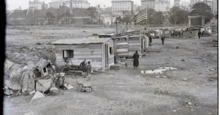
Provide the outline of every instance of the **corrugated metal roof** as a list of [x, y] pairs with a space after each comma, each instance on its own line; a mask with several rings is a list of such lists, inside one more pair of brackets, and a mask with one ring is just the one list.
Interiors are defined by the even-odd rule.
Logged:
[[61, 39], [51, 43], [55, 45], [62, 44], [70, 45], [73, 44], [84, 44], [99, 43], [104, 43], [112, 39], [110, 38], [103, 39], [95, 38], [80, 38], [82, 39], [76, 38], [78, 39]]

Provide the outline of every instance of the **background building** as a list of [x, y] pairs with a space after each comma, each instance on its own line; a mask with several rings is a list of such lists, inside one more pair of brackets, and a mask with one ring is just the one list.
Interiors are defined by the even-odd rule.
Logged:
[[112, 0], [112, 14], [115, 15], [122, 15], [124, 11], [125, 12], [129, 12], [127, 13], [131, 14], [133, 13], [133, 3], [134, 5], [133, 1], [129, 0]]
[[[90, 7], [90, 3], [86, 0], [72, 0], [72, 8], [85, 8], [86, 9]], [[61, 6], [59, 5], [64, 5], [68, 7], [70, 7], [70, 0], [51, 0], [53, 1], [49, 3], [50, 7], [54, 8], [58, 8]]]
[[174, 5], [175, 7], [179, 7], [180, 5], [180, 0], [174, 0]]
[[155, 11], [157, 11], [166, 12], [170, 10], [170, 0], [155, 0]]
[[29, 8], [35, 9], [39, 10], [43, 8], [42, 7], [43, 3], [39, 0], [30, 0], [29, 3]]
[[155, 11], [155, 0], [142, 0], [141, 3], [141, 9], [150, 8], [150, 9], [154, 9]]

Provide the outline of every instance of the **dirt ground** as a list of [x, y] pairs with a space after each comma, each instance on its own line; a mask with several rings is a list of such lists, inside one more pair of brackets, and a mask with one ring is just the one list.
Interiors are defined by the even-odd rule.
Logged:
[[[61, 94], [54, 96], [48, 96], [44, 98], [37, 99], [29, 103], [32, 96], [4, 97], [4, 115], [217, 115], [218, 111], [217, 104], [217, 82], [218, 78], [217, 71], [217, 47], [212, 47], [211, 43], [212, 39], [211, 37], [203, 37], [199, 39], [166, 38], [165, 45], [161, 45], [161, 39], [154, 39], [150, 51], [156, 50], [161, 52], [150, 52], [140, 59], [140, 65], [138, 69], [133, 69], [132, 62], [127, 60], [128, 68], [122, 65], [120, 70], [108, 70], [107, 73], [92, 74], [92, 78], [90, 82], [94, 88], [94, 91], [90, 93], [77, 92], [75, 79], [69, 76], [66, 76], [66, 82], [67, 82], [74, 86], [74, 89], [68, 90], [61, 90]], [[45, 52], [40, 55], [36, 55], [42, 50], [37, 49], [38, 45], [35, 43], [40, 43], [45, 44], [60, 38], [73, 37], [80, 37], [80, 35], [88, 36], [94, 33], [115, 31], [111, 28], [87, 28], [85, 33], [85, 29], [81, 28], [59, 27], [55, 28], [49, 27], [26, 27], [22, 29], [22, 27], [11, 27], [7, 29], [7, 46], [8, 56], [21, 63], [25, 63], [26, 60], [32, 60], [41, 56], [45, 56]], [[160, 67], [174, 67], [178, 70], [167, 71], [160, 75], [152, 75], [142, 74], [141, 71], [146, 70], [156, 69]], [[15, 58], [13, 54], [17, 53], [19, 52], [20, 57]], [[33, 56], [29, 59], [20, 59], [25, 55], [26, 57]], [[27, 48], [23, 52], [16, 47], [23, 49]], [[83, 80], [86, 78], [79, 77], [79, 80]], [[53, 55], [53, 51], [46, 51], [49, 52]], [[23, 54], [28, 51], [30, 53]], [[54, 56], [47, 56], [50, 58]]]

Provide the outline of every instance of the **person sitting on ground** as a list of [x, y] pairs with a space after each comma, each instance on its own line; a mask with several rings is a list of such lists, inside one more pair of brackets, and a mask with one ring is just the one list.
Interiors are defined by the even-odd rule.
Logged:
[[84, 61], [80, 63], [80, 67], [83, 72], [85, 73], [86, 71], [86, 65], [87, 67], [86, 59], [84, 59]]

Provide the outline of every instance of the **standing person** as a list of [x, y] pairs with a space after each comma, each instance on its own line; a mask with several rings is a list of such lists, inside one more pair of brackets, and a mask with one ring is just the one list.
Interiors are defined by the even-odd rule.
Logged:
[[149, 35], [149, 43], [150, 47], [152, 43], [152, 37], [153, 36]]
[[139, 55], [137, 49], [133, 56], [133, 62], [134, 70], [136, 68], [137, 69], [139, 65]]
[[198, 33], [198, 37], [200, 40], [201, 32], [202, 31], [199, 31]]
[[84, 61], [80, 63], [80, 67], [82, 70], [84, 74], [86, 72], [87, 62], [86, 64], [86, 59], [84, 59]]
[[91, 78], [91, 74], [92, 70], [91, 68], [92, 68], [89, 60], [88, 62], [87, 68], [87, 72], [88, 80], [92, 79]]
[[162, 41], [162, 45], [164, 45], [165, 37], [164, 33], [163, 31], [161, 39]]

